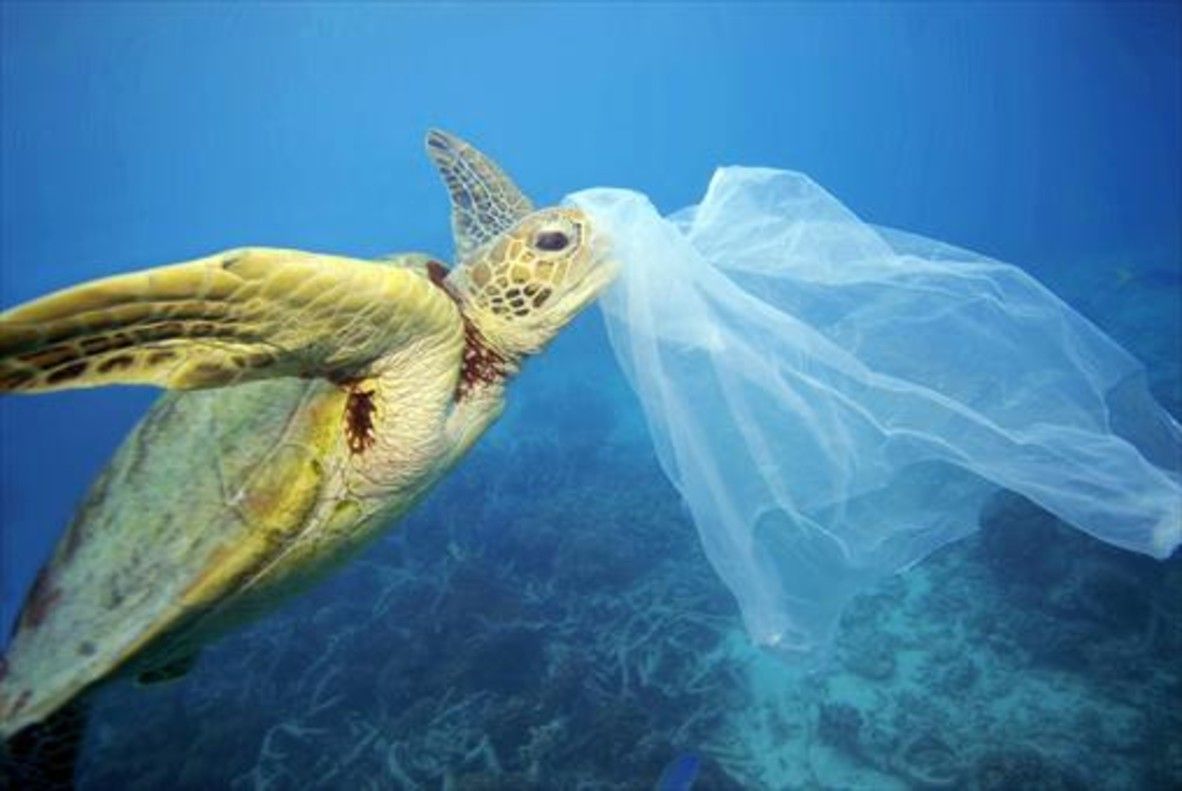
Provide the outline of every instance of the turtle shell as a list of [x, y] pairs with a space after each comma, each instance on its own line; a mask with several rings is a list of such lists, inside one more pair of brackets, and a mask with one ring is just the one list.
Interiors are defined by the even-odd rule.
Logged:
[[323, 381], [276, 379], [224, 389], [163, 394], [128, 437], [95, 483], [27, 596], [0, 674], [0, 735], [7, 735], [43, 717], [182, 627], [201, 618], [282, 546], [285, 533], [302, 524], [320, 495], [323, 450], [341, 438], [339, 415], [343, 406], [341, 389]]

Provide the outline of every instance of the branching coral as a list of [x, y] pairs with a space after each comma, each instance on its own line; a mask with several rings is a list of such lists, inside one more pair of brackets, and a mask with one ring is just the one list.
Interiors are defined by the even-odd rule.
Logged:
[[[1122, 592], [1122, 602], [1062, 623], [1042, 603], [1011, 595], [1015, 585], [1034, 590], [1041, 579], [1069, 591], [1081, 572], [1067, 560], [1044, 561], [1017, 544], [1022, 525], [1011, 526], [988, 560], [977, 545], [954, 548], [854, 604], [833, 665], [811, 676], [777, 664], [748, 646], [728, 596], [704, 561], [691, 527], [657, 469], [609, 445], [573, 459], [564, 441], [506, 436], [473, 456], [405, 525], [324, 587], [249, 630], [210, 647], [190, 679], [164, 690], [114, 689], [97, 707], [85, 777], [94, 788], [164, 784], [175, 773], [186, 787], [448, 789], [636, 788], [652, 786], [666, 762], [685, 749], [703, 757], [702, 787], [969, 787], [1028, 774], [1067, 764], [1070, 750], [1087, 751], [1075, 764], [1124, 765], [1126, 785], [1145, 777], [1177, 781], [1178, 761], [1159, 758], [1136, 765], [1137, 738], [1150, 732], [1162, 745], [1177, 719], [1158, 714], [1180, 684], [1169, 647], [1182, 630], [1165, 574], [1160, 591]], [[1142, 612], [1149, 608], [1142, 633], [1105, 631], [1099, 647], [1077, 639], [1124, 612]], [[1090, 678], [1086, 667], [1049, 659], [1054, 652], [1137, 669], [1137, 685], [1113, 673]], [[1043, 770], [998, 744], [1013, 740], [1037, 743]], [[1085, 707], [1099, 713], [1087, 729], [1076, 714]], [[1103, 580], [1086, 591], [1092, 599], [1113, 587]], [[1023, 567], [1009, 575], [1007, 558]]]

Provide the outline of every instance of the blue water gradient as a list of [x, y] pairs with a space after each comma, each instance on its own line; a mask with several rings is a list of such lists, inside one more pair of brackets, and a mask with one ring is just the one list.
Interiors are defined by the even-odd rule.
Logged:
[[[716, 164], [773, 165], [806, 172], [866, 220], [942, 239], [1026, 267], [1146, 362], [1158, 399], [1180, 414], [1182, 340], [1182, 12], [1177, 4], [322, 4], [6, 4], [0, 5], [0, 302], [6, 307], [81, 280], [252, 243], [371, 255], [408, 249], [450, 256], [446, 198], [421, 149], [429, 125], [456, 131], [496, 157], [539, 204], [588, 186], [623, 186], [645, 191], [665, 211], [696, 200]], [[90, 761], [96, 787], [160, 770], [142, 750], [136, 768], [110, 769], [135, 722], [169, 722], [166, 707], [184, 699], [208, 716], [192, 728], [226, 724], [214, 705], [237, 699], [244, 711], [283, 703], [257, 683], [235, 688], [229, 665], [304, 627], [285, 619], [295, 612], [325, 612], [312, 643], [363, 628], [342, 603], [358, 591], [399, 590], [385, 564], [427, 571], [484, 568], [472, 556], [525, 566], [524, 579], [558, 586], [547, 610], [533, 588], [524, 619], [575, 622], [580, 602], [647, 581], [730, 636], [715, 642], [651, 627], [650, 645], [699, 645], [701, 657], [741, 639], [732, 604], [716, 585], [694, 544], [691, 525], [654, 469], [639, 411], [610, 358], [599, 316], [591, 311], [521, 375], [505, 418], [486, 438], [467, 472], [443, 484], [400, 537], [378, 548], [376, 560], [213, 654], [174, 698], [107, 707], [115, 736]], [[970, 652], [987, 643], [1010, 659], [1067, 610], [1038, 610], [1044, 574], [1079, 581], [1074, 571], [1043, 569], [1005, 534], [928, 570], [948, 598], [924, 613], [962, 653], [919, 670], [914, 633], [897, 644], [865, 630], [911, 629], [891, 614], [920, 594], [889, 589], [855, 614], [858, 672], [818, 693], [782, 693], [813, 720], [776, 729], [781, 744], [817, 744], [842, 759], [818, 769], [821, 784], [867, 784], [870, 771], [922, 779], [950, 748], [938, 742], [884, 746], [865, 735], [882, 725], [866, 691], [913, 671], [930, 680], [960, 667], [960, 681], [890, 695], [946, 696], [972, 675], [1011, 679]], [[0, 399], [0, 628], [7, 632], [25, 590], [91, 480], [155, 394], [143, 388], [115, 389]], [[624, 755], [648, 756], [612, 782], [650, 788], [670, 758], [687, 749], [703, 756], [702, 787], [772, 777], [775, 767], [735, 768], [737, 746], [695, 744], [711, 721], [683, 700], [696, 687], [654, 658], [643, 675], [668, 693], [636, 700], [646, 725], [605, 724], [577, 706], [544, 722], [505, 716], [503, 733], [535, 734], [522, 747], [491, 741], [506, 773], [551, 742], [575, 751], [531, 759], [539, 773], [577, 764], [585, 778]], [[483, 663], [492, 655], [537, 675], [473, 676], [466, 683], [522, 702], [562, 641], [540, 648], [533, 631], [473, 644], [471, 608], [490, 599], [479, 585], [468, 598], [435, 600], [443, 631], [451, 611], [468, 637], [427, 647], [421, 609], [409, 608], [402, 628], [383, 620], [381, 649], [403, 662], [388, 672], [428, 674], [445, 657]], [[1102, 557], [1118, 568], [1087, 596], [1152, 609], [1155, 635], [1178, 627], [1134, 580], [1173, 574]], [[1100, 639], [1072, 620], [1072, 630], [1047, 661], [1083, 673], [1091, 691], [1115, 684], [1084, 649]], [[415, 742], [419, 764], [391, 744], [376, 765], [425, 782], [432, 778], [431, 745]], [[1020, 602], [983, 593], [998, 558], [1023, 558]], [[732, 694], [741, 676], [763, 690], [776, 673], [753, 658], [710, 682], [711, 694]], [[973, 745], [956, 758], [1011, 777], [1031, 760]], [[1145, 745], [1178, 734], [1178, 721], [1133, 705]], [[227, 759], [226, 775], [195, 773], [194, 785], [261, 777]], [[1152, 651], [1141, 666], [1172, 695], [1179, 683]], [[276, 725], [264, 718], [233, 740], [256, 750]], [[1129, 778], [1179, 778], [1172, 768], [1129, 761]], [[349, 672], [352, 705], [367, 706], [370, 687]], [[542, 544], [513, 543], [524, 512]], [[487, 497], [502, 470], [497, 500], [464, 512], [458, 500]], [[1125, 626], [1119, 607], [1081, 622]], [[617, 649], [595, 644], [597, 667], [615, 666]], [[1014, 505], [1033, 524], [1052, 550], [1060, 535]], [[635, 619], [603, 617], [602, 628], [643, 630]], [[998, 620], [1016, 612], [1026, 619], [1012, 640]], [[435, 676], [421, 688], [439, 690], [441, 712], [456, 704]], [[616, 733], [621, 742], [587, 747], [586, 734]], [[977, 605], [970, 625], [939, 619]], [[1081, 691], [1062, 705], [1074, 716], [1085, 709]], [[586, 580], [553, 580], [553, 574], [574, 575], [588, 557]], [[353, 733], [342, 713], [325, 732]], [[910, 712], [891, 721], [901, 732], [915, 723]], [[942, 720], [934, 714], [920, 724], [939, 734]], [[1098, 564], [1084, 547], [1070, 557]], [[298, 678], [280, 668], [273, 684]]]

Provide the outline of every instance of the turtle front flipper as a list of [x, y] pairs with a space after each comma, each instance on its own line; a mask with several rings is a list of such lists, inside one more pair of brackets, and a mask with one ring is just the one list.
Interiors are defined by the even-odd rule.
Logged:
[[115, 384], [148, 384], [174, 389], [200, 389], [284, 376], [347, 379], [360, 374], [376, 358], [431, 334], [457, 332], [461, 325], [455, 304], [419, 272], [366, 261], [283, 249], [246, 248], [192, 261], [94, 281], [35, 300], [0, 314], [0, 392], [37, 392]]

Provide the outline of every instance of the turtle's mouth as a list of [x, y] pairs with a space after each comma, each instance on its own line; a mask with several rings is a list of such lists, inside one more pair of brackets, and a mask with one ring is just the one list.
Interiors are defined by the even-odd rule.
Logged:
[[579, 311], [596, 298], [614, 279], [620, 269], [618, 263], [612, 256], [612, 245], [609, 236], [592, 228], [590, 238], [586, 241], [587, 249], [585, 260], [567, 290], [567, 298], [577, 300], [572, 312]]

